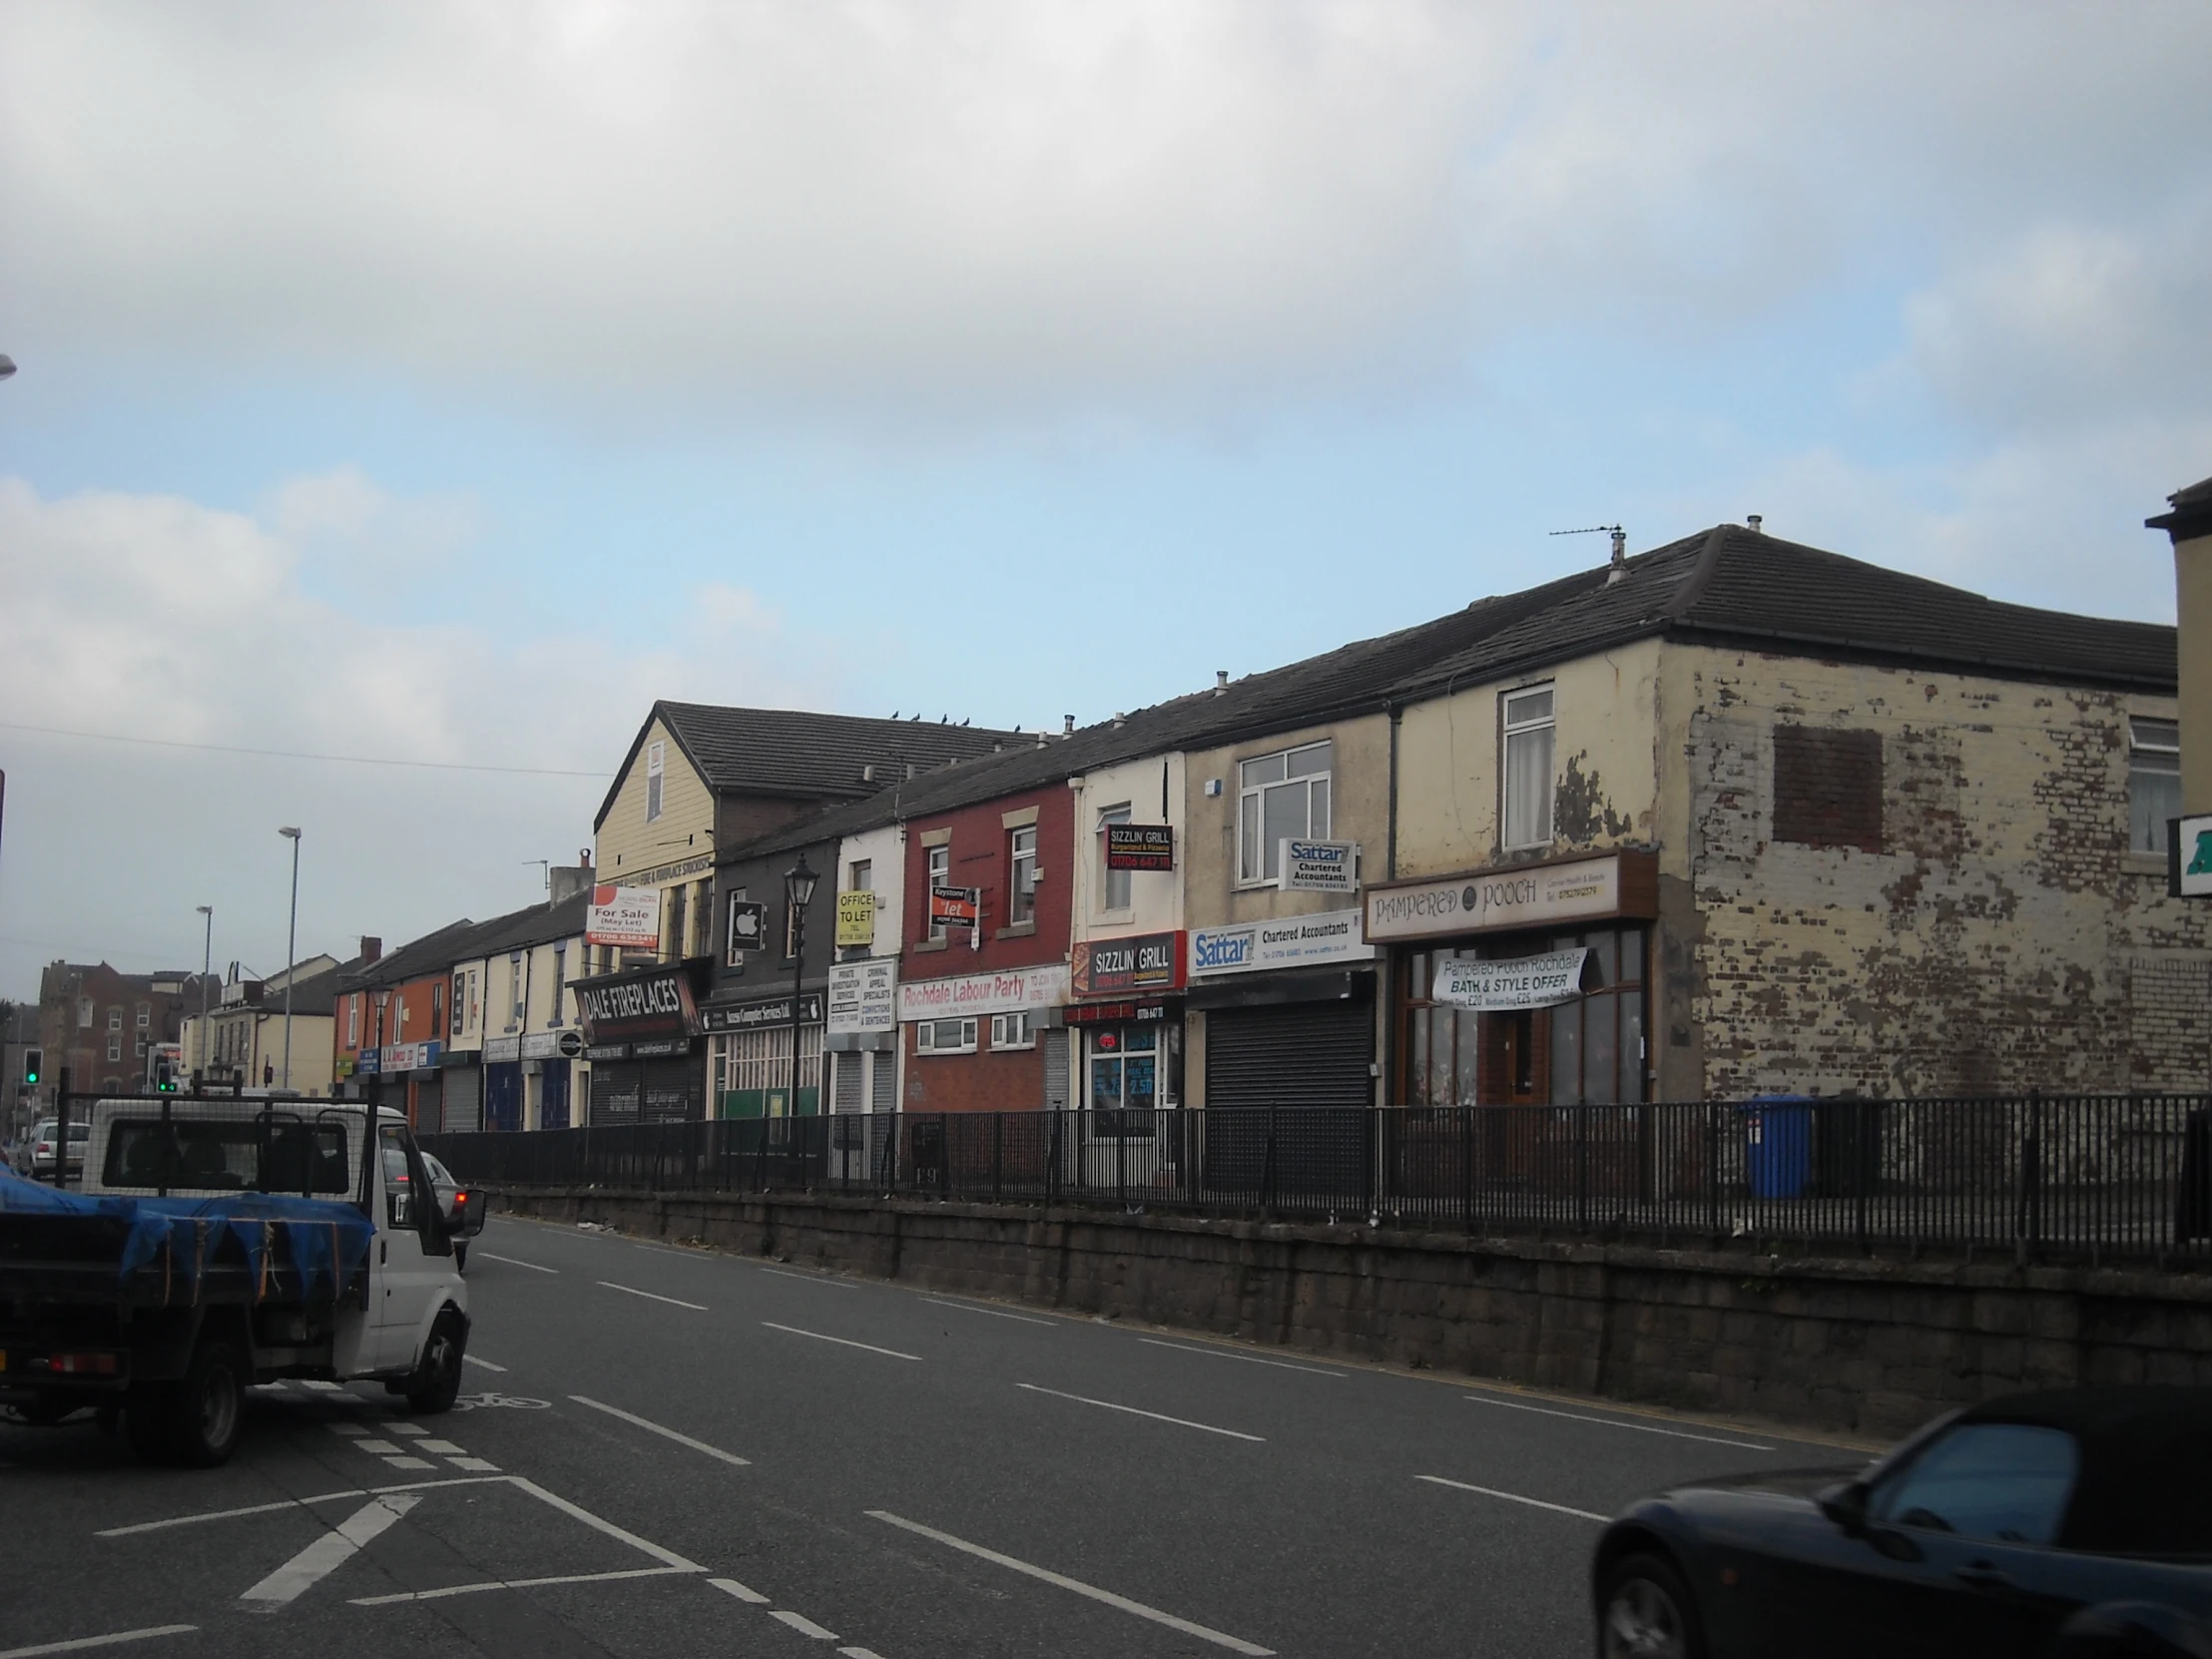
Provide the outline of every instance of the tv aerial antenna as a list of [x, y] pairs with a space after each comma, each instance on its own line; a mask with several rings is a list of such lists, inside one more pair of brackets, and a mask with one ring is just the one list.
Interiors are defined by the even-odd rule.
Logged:
[[1608, 533], [1611, 538], [1611, 559], [1607, 579], [1608, 585], [1621, 580], [1625, 573], [1625, 531], [1619, 523], [1548, 532], [1549, 536], [1571, 536], [1596, 533]]

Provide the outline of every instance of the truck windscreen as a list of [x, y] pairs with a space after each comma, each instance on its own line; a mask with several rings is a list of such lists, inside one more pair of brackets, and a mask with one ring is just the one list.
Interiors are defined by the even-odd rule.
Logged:
[[215, 1192], [237, 1191], [345, 1196], [350, 1193], [348, 1132], [342, 1120], [313, 1123], [278, 1115], [267, 1121], [257, 1114], [236, 1119], [118, 1119], [110, 1128], [101, 1180], [109, 1188], [160, 1188]]

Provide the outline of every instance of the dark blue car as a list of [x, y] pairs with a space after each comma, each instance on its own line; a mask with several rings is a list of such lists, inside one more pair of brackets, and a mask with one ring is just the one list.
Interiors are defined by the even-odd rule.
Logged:
[[2025, 1393], [1938, 1418], [1870, 1467], [1742, 1476], [1680, 1487], [1637, 1502], [1608, 1525], [1593, 1563], [1593, 1589], [1600, 1659], [2212, 1659], [2212, 1387], [2128, 1387]]

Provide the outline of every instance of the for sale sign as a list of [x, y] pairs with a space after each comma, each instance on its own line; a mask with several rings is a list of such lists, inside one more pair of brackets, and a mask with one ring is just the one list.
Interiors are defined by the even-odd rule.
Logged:
[[661, 895], [659, 889], [609, 885], [595, 885], [587, 912], [585, 937], [588, 944], [647, 949], [659, 948]]

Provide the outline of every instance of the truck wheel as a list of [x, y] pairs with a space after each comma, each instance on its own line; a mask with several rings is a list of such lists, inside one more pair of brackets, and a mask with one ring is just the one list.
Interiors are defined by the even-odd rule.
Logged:
[[451, 1410], [461, 1387], [466, 1325], [450, 1308], [437, 1317], [422, 1351], [417, 1369], [406, 1384], [405, 1395], [410, 1411], [421, 1414], [438, 1414]]
[[243, 1421], [246, 1369], [244, 1358], [232, 1343], [206, 1340], [196, 1350], [182, 1384], [171, 1400], [171, 1442], [175, 1459], [190, 1466], [211, 1467], [227, 1461], [235, 1448]]

